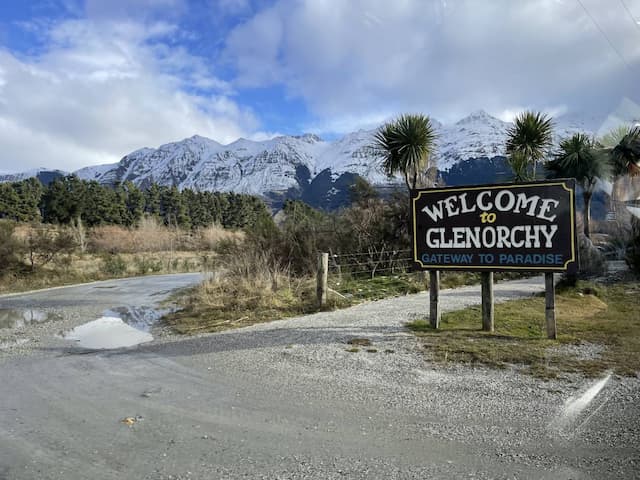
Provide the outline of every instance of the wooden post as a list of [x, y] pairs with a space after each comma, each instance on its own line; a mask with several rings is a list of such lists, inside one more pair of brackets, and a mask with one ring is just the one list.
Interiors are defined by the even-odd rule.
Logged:
[[493, 280], [493, 272], [481, 272], [481, 285], [482, 307], [482, 330], [492, 332], [494, 331], [494, 303]]
[[430, 324], [432, 328], [437, 329], [438, 330], [441, 318], [441, 312], [439, 306], [439, 270], [430, 270], [430, 281], [429, 285], [430, 299]]
[[317, 284], [317, 295], [318, 305], [321, 307], [325, 305], [327, 301], [328, 281], [328, 253], [319, 253], [318, 256]]
[[545, 273], [545, 309], [546, 325], [547, 337], [550, 339], [557, 339], [555, 304], [555, 286], [553, 273]]

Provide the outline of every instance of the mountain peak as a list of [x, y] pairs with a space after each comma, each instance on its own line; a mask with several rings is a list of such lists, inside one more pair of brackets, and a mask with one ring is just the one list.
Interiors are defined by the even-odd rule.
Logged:
[[315, 134], [307, 133], [304, 134], [292, 137], [303, 141], [304, 141], [308, 143], [314, 143], [321, 142], [322, 138]]
[[467, 116], [459, 120], [456, 124], [457, 125], [480, 122], [492, 121], [499, 120], [489, 114], [484, 110], [480, 109], [473, 112]]

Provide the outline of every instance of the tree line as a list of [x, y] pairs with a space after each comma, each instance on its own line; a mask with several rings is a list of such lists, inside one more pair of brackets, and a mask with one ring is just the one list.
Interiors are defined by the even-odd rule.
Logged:
[[270, 217], [270, 213], [264, 202], [258, 197], [244, 194], [213, 192], [198, 192], [188, 189], [180, 191], [174, 186], [170, 187], [153, 184], [142, 190], [130, 181], [117, 184], [113, 187], [102, 185], [96, 181], [83, 180], [74, 175], [57, 178], [46, 187], [37, 178], [30, 178], [22, 181], [0, 184], [0, 218], [20, 222], [40, 222], [67, 225], [79, 219], [87, 226], [112, 225], [135, 226], [144, 215], [159, 218], [165, 225], [186, 228], [196, 228], [216, 224], [229, 228], [243, 228], [253, 226], [262, 219]]

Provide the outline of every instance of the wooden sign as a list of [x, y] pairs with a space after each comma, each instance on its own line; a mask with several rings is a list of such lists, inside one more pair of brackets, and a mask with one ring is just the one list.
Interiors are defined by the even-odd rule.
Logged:
[[411, 210], [413, 225], [413, 261], [416, 268], [422, 270], [500, 271], [519, 270], [550, 272], [574, 272], [577, 268], [577, 253], [575, 219], [575, 181], [570, 179], [516, 184], [495, 184], [491, 185], [411, 190]]

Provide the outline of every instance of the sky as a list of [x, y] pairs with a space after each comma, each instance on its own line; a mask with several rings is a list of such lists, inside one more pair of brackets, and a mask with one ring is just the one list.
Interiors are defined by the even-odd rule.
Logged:
[[422, 112], [448, 124], [480, 108], [506, 121], [525, 108], [581, 117], [607, 115], [624, 99], [640, 104], [640, 0], [75, 0], [1, 0], [0, 5], [0, 171], [13, 172], [42, 167], [72, 171], [88, 165], [117, 162], [124, 155], [142, 147], [154, 147], [198, 134], [226, 144], [240, 137], [260, 140], [283, 134], [315, 133], [328, 140], [361, 128], [372, 129], [401, 113]]

